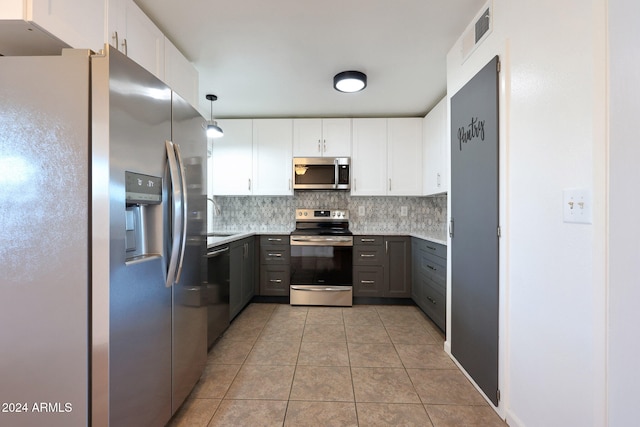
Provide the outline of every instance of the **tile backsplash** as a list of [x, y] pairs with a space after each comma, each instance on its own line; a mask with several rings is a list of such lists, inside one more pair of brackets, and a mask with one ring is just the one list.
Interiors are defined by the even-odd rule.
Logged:
[[[296, 192], [294, 196], [271, 197], [267, 196], [214, 196], [213, 199], [219, 213], [215, 214], [214, 206], [209, 202], [209, 231], [237, 232], [242, 231], [265, 232], [280, 232], [287, 233], [295, 228], [294, 210], [299, 208], [319, 209], [323, 208], [348, 209], [350, 216], [350, 228], [355, 234], [378, 233], [410, 233], [441, 240], [446, 240], [447, 219], [447, 194], [428, 197], [410, 197], [400, 196], [372, 197], [352, 196], [347, 192], [323, 191], [310, 191], [308, 192]], [[401, 207], [407, 207], [407, 216], [401, 216]], [[360, 207], [364, 207], [364, 215], [359, 215]]]

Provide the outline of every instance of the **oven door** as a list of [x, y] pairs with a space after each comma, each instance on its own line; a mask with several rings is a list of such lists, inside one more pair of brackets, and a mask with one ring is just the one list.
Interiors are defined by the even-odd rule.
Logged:
[[352, 236], [291, 236], [291, 278], [290, 301], [291, 305], [325, 305], [352, 306], [352, 273], [353, 245]]

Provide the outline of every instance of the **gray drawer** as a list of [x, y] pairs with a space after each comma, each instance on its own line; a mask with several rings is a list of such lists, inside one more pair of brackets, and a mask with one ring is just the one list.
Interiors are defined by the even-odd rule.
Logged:
[[384, 271], [382, 266], [355, 266], [353, 270], [353, 295], [360, 297], [380, 297], [384, 296]]
[[421, 251], [418, 258], [419, 265], [418, 266], [418, 271], [440, 284], [444, 287], [446, 283], [446, 260], [428, 253]]
[[440, 291], [439, 286], [429, 279], [427, 278], [423, 278], [422, 300], [422, 307], [427, 315], [443, 330], [445, 330], [446, 322], [446, 296]]
[[289, 264], [290, 260], [290, 247], [287, 245], [266, 245], [260, 247], [260, 264]]
[[260, 295], [267, 296], [288, 296], [290, 288], [290, 269], [289, 265], [262, 265], [260, 268]]
[[354, 236], [354, 246], [382, 246], [384, 242], [384, 236], [380, 235], [365, 235], [363, 236]]
[[423, 250], [428, 253], [436, 256], [442, 258], [446, 259], [447, 255], [447, 247], [444, 245], [421, 239], [415, 237], [418, 249]]
[[384, 245], [376, 246], [362, 246], [358, 245], [353, 247], [353, 265], [378, 265], [383, 266], [385, 259]]
[[273, 245], [289, 245], [290, 237], [289, 235], [260, 235], [260, 246]]

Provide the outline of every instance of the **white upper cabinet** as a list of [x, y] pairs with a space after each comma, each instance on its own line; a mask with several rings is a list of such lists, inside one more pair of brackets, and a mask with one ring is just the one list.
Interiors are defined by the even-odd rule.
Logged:
[[424, 172], [423, 195], [431, 195], [448, 192], [449, 174], [449, 145], [447, 128], [448, 124], [447, 101], [445, 97], [431, 110], [423, 120], [424, 150]]
[[421, 195], [422, 189], [422, 118], [393, 118], [391, 119], [353, 119], [352, 173], [352, 181], [351, 194], [364, 196], [391, 195]]
[[[41, 29], [54, 36], [70, 47], [97, 50], [102, 49], [104, 44], [104, 29], [105, 7], [104, 0], [1, 0], [0, 5], [0, 20], [15, 21], [23, 21], [27, 25], [23, 34], [17, 33], [14, 40], [0, 40], [1, 54], [36, 54], [40, 53], [59, 54], [59, 45], [52, 44], [46, 39], [48, 35], [41, 33]], [[46, 46], [50, 46], [56, 52], [42, 52], [43, 47], [46, 51]], [[38, 33], [43, 37], [34, 37]], [[25, 31], [37, 33], [32, 35]], [[15, 28], [20, 31], [19, 25]], [[31, 24], [35, 24], [32, 29]]]
[[165, 49], [164, 45], [165, 39], [164, 35], [159, 29], [132, 0], [108, 0], [108, 22], [107, 26], [108, 32], [107, 38], [109, 43], [159, 78], [164, 81], [165, 75]]
[[387, 146], [388, 172], [387, 195], [407, 196], [422, 195], [423, 174], [422, 155], [423, 150], [422, 127], [422, 118], [390, 118], [387, 124], [388, 135]]
[[197, 109], [198, 103], [198, 99], [199, 79], [198, 72], [195, 68], [170, 40], [165, 38], [164, 44], [165, 50], [165, 69], [164, 71], [165, 81], [173, 90], [179, 94], [193, 106]]
[[353, 130], [351, 170], [352, 171], [351, 184], [351, 195], [387, 195], [387, 119], [369, 118], [354, 119], [352, 120]]
[[253, 174], [252, 191], [254, 195], [293, 195], [292, 183], [293, 131], [293, 119], [253, 119]]
[[252, 195], [253, 153], [253, 128], [251, 119], [234, 119], [232, 120], [218, 120], [218, 124], [224, 130], [224, 137], [217, 139], [208, 140], [212, 146], [211, 155], [209, 159], [210, 195]]
[[210, 195], [292, 195], [292, 119], [226, 119], [217, 121], [224, 132], [223, 138], [209, 140], [212, 147], [209, 161]]
[[351, 119], [347, 118], [340, 118], [336, 119], [293, 119], [293, 155], [296, 157], [349, 157], [351, 154]]

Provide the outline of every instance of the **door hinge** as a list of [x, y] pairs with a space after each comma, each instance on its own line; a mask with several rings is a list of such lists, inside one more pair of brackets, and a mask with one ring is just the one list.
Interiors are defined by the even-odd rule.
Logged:
[[501, 394], [500, 389], [497, 389], [496, 393], [497, 401], [499, 402], [501, 399]]
[[500, 238], [501, 236], [501, 228], [499, 225], [497, 228], [497, 237]]

